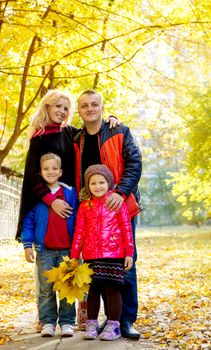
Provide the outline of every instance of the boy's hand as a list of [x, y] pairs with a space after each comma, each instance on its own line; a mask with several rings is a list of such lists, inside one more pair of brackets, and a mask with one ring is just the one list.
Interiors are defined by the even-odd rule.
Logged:
[[34, 253], [32, 248], [26, 248], [25, 251], [25, 257], [26, 261], [31, 262], [29, 263], [34, 263], [35, 259]]
[[124, 268], [125, 266], [125, 271], [130, 270], [133, 264], [133, 258], [131, 257], [126, 256], [125, 259]]
[[69, 205], [68, 203], [67, 203], [63, 200], [57, 198], [51, 203], [51, 207], [54, 211], [56, 214], [65, 219], [66, 218], [67, 218], [72, 214], [72, 210], [73, 210]]

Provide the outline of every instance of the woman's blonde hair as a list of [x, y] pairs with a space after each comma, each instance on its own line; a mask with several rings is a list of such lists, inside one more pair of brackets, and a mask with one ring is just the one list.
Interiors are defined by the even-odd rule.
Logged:
[[67, 123], [69, 118], [70, 122], [72, 117], [73, 111], [73, 104], [70, 96], [68, 93], [58, 90], [48, 90], [48, 92], [44, 95], [39, 104], [38, 107], [37, 111], [32, 115], [30, 127], [28, 136], [30, 140], [32, 136], [32, 135], [38, 131], [44, 132], [46, 126], [49, 122], [49, 117], [48, 115], [46, 106], [50, 106], [55, 103], [61, 98], [63, 98], [68, 100], [69, 106], [68, 114], [67, 118], [63, 121], [61, 126], [65, 126]]

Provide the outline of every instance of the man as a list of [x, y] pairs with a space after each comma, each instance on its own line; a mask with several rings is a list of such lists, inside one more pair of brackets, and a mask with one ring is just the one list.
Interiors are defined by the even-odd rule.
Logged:
[[[116, 186], [115, 190], [109, 197], [106, 204], [111, 210], [120, 208], [124, 199], [128, 205], [129, 212], [131, 213], [131, 221], [135, 245], [135, 220], [134, 216], [141, 210], [141, 205], [139, 201], [138, 182], [141, 176], [142, 165], [141, 160], [141, 153], [128, 127], [122, 124], [117, 128], [111, 130], [104, 121], [102, 116], [103, 114], [103, 103], [100, 95], [93, 90], [87, 90], [81, 94], [78, 100], [78, 112], [84, 123], [84, 127], [82, 131], [77, 134], [74, 141], [74, 145], [76, 157], [76, 188], [78, 192], [84, 185], [84, 173], [88, 166], [95, 164], [106, 164], [112, 172], [115, 180]], [[140, 334], [132, 325], [136, 321], [138, 308], [137, 287], [137, 280], [135, 263], [137, 255], [135, 248], [134, 261], [132, 269], [125, 273], [125, 285], [123, 293], [123, 304], [121, 320], [121, 335], [127, 338], [136, 339], [140, 339]]]

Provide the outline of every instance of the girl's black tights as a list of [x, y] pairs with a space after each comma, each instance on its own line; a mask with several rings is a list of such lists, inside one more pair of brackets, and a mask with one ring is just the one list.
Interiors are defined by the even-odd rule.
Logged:
[[118, 287], [110, 285], [106, 285], [108, 286], [101, 288], [95, 286], [91, 286], [89, 292], [87, 301], [87, 305], [88, 319], [95, 319], [95, 321], [98, 317], [100, 306], [100, 297], [102, 293], [106, 296], [107, 305], [108, 309], [108, 319], [112, 320], [116, 320], [119, 321], [121, 316], [122, 308], [122, 298], [121, 293]]

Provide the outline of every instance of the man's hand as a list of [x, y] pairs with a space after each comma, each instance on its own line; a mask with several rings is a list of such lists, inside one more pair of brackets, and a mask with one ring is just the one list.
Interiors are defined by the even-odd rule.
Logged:
[[26, 261], [30, 263], [34, 263], [35, 259], [34, 253], [32, 248], [26, 248], [25, 251], [25, 257]]
[[130, 270], [133, 264], [133, 258], [131, 257], [126, 256], [125, 258], [125, 262], [124, 265], [125, 271]]
[[61, 217], [65, 219], [66, 218], [67, 218], [72, 214], [73, 208], [69, 206], [70, 205], [63, 200], [59, 199], [55, 199], [51, 204], [51, 207], [54, 211], [57, 214]]
[[107, 199], [105, 203], [106, 207], [111, 210], [120, 209], [121, 206], [124, 200], [124, 198], [120, 195], [117, 193], [113, 192]]
[[121, 121], [119, 119], [112, 116], [109, 116], [106, 120], [105, 122], [108, 123], [110, 123], [109, 128], [112, 129], [110, 128], [115, 128], [115, 127], [120, 125], [121, 123]]

